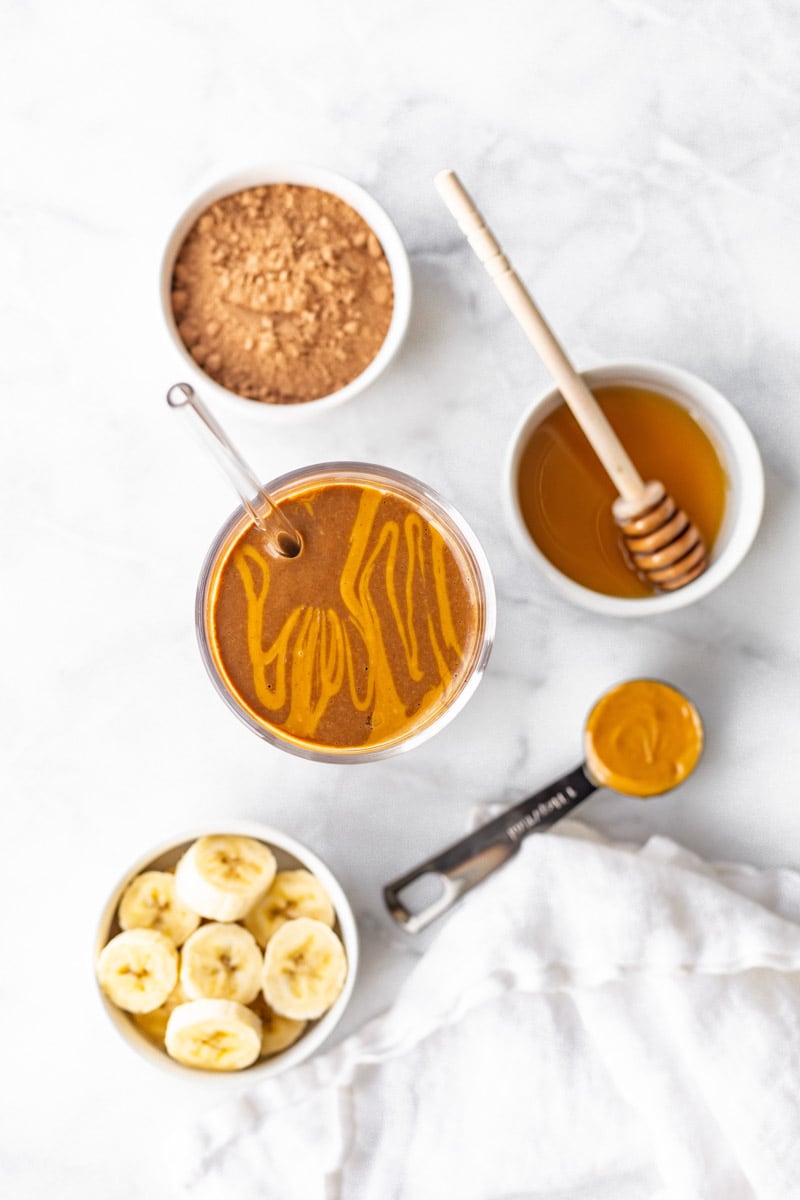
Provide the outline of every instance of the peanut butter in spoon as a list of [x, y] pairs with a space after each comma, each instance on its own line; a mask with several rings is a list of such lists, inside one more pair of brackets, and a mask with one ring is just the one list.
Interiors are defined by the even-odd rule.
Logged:
[[640, 797], [657, 795], [679, 785], [696, 766], [703, 748], [703, 727], [699, 714], [692, 703], [675, 688], [655, 680], [639, 679], [626, 682], [605, 693], [591, 711], [585, 727], [584, 740], [588, 771], [597, 783], [623, 793]]

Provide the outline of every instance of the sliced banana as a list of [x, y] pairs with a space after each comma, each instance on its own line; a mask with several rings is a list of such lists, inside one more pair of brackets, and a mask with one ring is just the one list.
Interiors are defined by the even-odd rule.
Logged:
[[234, 1001], [218, 999], [198, 999], [178, 1005], [171, 1014], [166, 1027], [165, 1046], [168, 1054], [183, 1065], [215, 1071], [230, 1071], [242, 1069], [252, 1064], [259, 1057], [261, 1046], [261, 1020], [252, 1010]]
[[335, 920], [334, 908], [326, 891], [318, 879], [305, 869], [278, 871], [265, 896], [258, 901], [245, 916], [244, 923], [263, 949], [273, 935], [287, 920], [304, 916], [321, 921], [331, 928]]
[[167, 1023], [170, 1015], [178, 1005], [185, 1002], [186, 998], [179, 981], [178, 983], [162, 1005], [150, 1012], [132, 1014], [132, 1018], [136, 1024], [145, 1034], [149, 1038], [163, 1048]]
[[188, 999], [212, 998], [236, 1001], [248, 1005], [260, 991], [263, 965], [262, 954], [252, 934], [240, 925], [216, 922], [203, 925], [186, 940], [181, 953], [180, 982]]
[[268, 845], [251, 838], [237, 835], [212, 835], [200, 838], [191, 845], [177, 865], [175, 877], [177, 894], [182, 902], [202, 916], [216, 921], [236, 921], [243, 917], [266, 892], [274, 879], [277, 863]]
[[165, 1002], [176, 985], [178, 974], [178, 954], [172, 942], [162, 933], [149, 929], [134, 929], [122, 932], [108, 942], [99, 955], [96, 968], [98, 980], [102, 989], [109, 999], [120, 1008], [131, 1013], [146, 1013], [156, 1009]]
[[286, 1049], [297, 1041], [307, 1027], [307, 1020], [297, 1020], [279, 1015], [269, 1007], [261, 993], [251, 1007], [261, 1019], [262, 1029], [261, 1057], [269, 1057]]
[[272, 937], [266, 947], [263, 977], [263, 992], [266, 1003], [280, 1015], [299, 1020], [317, 1018], [330, 1008], [341, 992], [347, 975], [347, 961], [341, 941], [328, 926], [317, 920], [301, 917], [284, 923]]
[[200, 916], [178, 899], [175, 889], [175, 875], [169, 872], [147, 871], [135, 878], [125, 891], [120, 901], [118, 913], [119, 924], [123, 930], [138, 928], [151, 928], [163, 933], [178, 947], [200, 925]]

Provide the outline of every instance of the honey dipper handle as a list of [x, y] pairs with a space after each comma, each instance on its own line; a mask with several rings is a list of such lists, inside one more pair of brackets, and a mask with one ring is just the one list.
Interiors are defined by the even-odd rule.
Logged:
[[440, 195], [503, 298], [554, 379], [562, 395], [620, 495], [635, 505], [641, 499], [644, 484], [634, 465], [585, 382], [575, 369], [522, 282], [514, 271], [494, 236], [455, 173], [446, 169], [436, 175], [435, 184]]

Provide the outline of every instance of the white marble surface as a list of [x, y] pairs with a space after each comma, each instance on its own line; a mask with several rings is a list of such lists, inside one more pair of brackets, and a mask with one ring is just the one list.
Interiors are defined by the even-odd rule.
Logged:
[[[117, 874], [146, 847], [195, 822], [259, 817], [306, 841], [331, 863], [353, 900], [363, 935], [363, 969], [346, 1029], [384, 1006], [422, 946], [392, 927], [380, 904], [380, 884], [462, 831], [474, 803], [520, 797], [578, 761], [582, 716], [606, 684], [634, 673], [669, 677], [695, 697], [707, 723], [708, 749], [698, 773], [679, 793], [647, 805], [602, 794], [588, 802], [583, 816], [612, 834], [637, 838], [659, 829], [712, 857], [800, 867], [798, 628], [800, 222], [797, 217], [800, 11], [787, 0], [569, 0], [565, 2], [311, 3], [4, 3], [2, 53], [2, 279], [3, 747], [3, 1047], [0, 1182], [4, 1195], [113, 1200], [173, 1194], [164, 1174], [182, 1125], [213, 1100], [213, 1089], [158, 1078], [117, 1039], [93, 993], [92, 940], [97, 913]], [[232, 506], [225, 485], [165, 409], [164, 390], [183, 372], [160, 324], [155, 281], [162, 242], [176, 213], [205, 182], [248, 163], [288, 157], [325, 164], [362, 182], [391, 212], [411, 253], [416, 294], [409, 337], [393, 369], [354, 403], [296, 431], [275, 433], [246, 417], [229, 428], [266, 478], [301, 463], [341, 457], [380, 461], [420, 476], [451, 499], [474, 525], [491, 559], [499, 596], [499, 631], [489, 670], [476, 696], [450, 728], [412, 754], [367, 767], [315, 766], [266, 747], [230, 715], [208, 685], [195, 646], [192, 611], [195, 580], [207, 543]], [[512, 426], [546, 376], [458, 235], [430, 185], [435, 170], [451, 164], [460, 169], [580, 366], [635, 355], [675, 361], [708, 378], [738, 406], [758, 438], [767, 471], [767, 513], [754, 551], [722, 589], [696, 607], [656, 621], [611, 622], [564, 605], [517, 555], [498, 517], [501, 465]]]

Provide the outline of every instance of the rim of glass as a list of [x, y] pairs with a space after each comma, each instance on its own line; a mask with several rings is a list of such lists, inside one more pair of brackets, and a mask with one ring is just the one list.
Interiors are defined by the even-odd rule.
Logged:
[[379, 761], [414, 748], [436, 734], [462, 710], [477, 688], [489, 660], [496, 629], [496, 598], [493, 578], [487, 557], [475, 533], [457, 509], [430, 487], [414, 477], [392, 468], [370, 463], [344, 461], [322, 463], [294, 469], [265, 484], [265, 491], [279, 499], [300, 482], [323, 481], [333, 476], [340, 482], [366, 482], [388, 487], [423, 508], [427, 517], [440, 526], [456, 546], [473, 583], [477, 601], [478, 623], [472, 652], [458, 688], [442, 708], [431, 710], [426, 720], [410, 733], [376, 746], [338, 748], [312, 745], [281, 734], [278, 729], [261, 722], [229, 689], [220, 672], [211, 649], [206, 620], [214, 567], [224, 546], [251, 522], [241, 506], [234, 511], [216, 535], [203, 562], [196, 592], [195, 627], [202, 660], [212, 684], [229, 709], [253, 732], [269, 744], [310, 761], [338, 763]]

